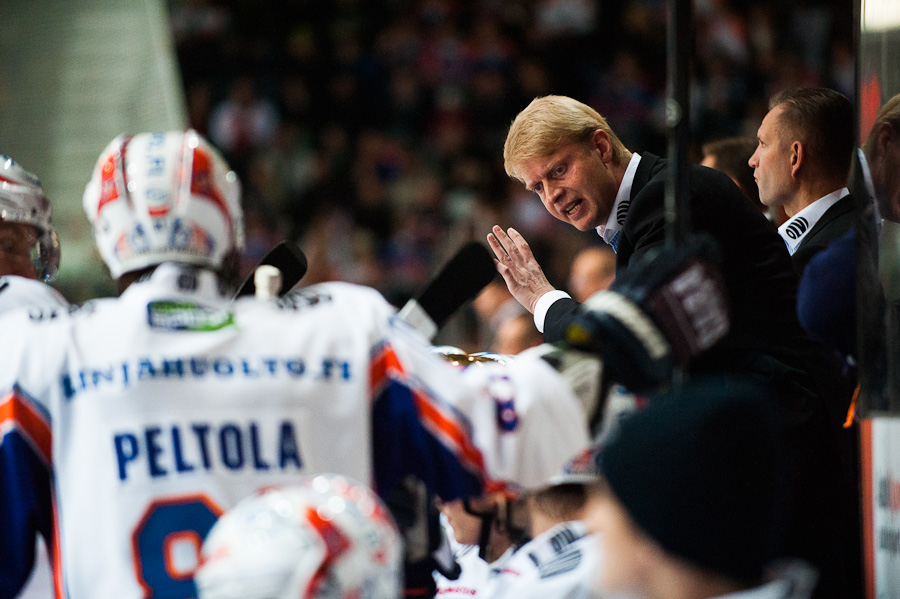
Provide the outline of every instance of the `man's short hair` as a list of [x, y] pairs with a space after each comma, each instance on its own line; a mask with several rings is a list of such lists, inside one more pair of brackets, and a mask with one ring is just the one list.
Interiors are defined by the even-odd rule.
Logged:
[[878, 112], [874, 123], [863, 146], [864, 151], [867, 156], [872, 156], [879, 131], [883, 125], [890, 125], [900, 134], [900, 94], [897, 94], [885, 102]]
[[612, 130], [603, 116], [586, 104], [565, 96], [545, 96], [534, 99], [513, 121], [508, 132], [504, 148], [504, 165], [508, 176], [522, 181], [518, 169], [522, 162], [537, 157], [546, 157], [558, 151], [561, 147], [570, 143], [588, 143], [596, 130], [603, 130], [609, 135], [613, 150], [613, 161], [617, 164], [621, 164], [628, 158], [629, 152]]
[[587, 489], [583, 484], [571, 483], [564, 483], [551, 486], [534, 492], [530, 494], [532, 508], [540, 512], [545, 516], [557, 522], [577, 520], [582, 518], [587, 499]]
[[838, 174], [845, 180], [849, 174], [851, 158], [855, 146], [854, 129], [855, 118], [853, 104], [843, 95], [836, 91], [826, 88], [793, 88], [779, 93], [772, 97], [769, 104], [770, 110], [780, 105], [784, 110], [779, 117], [777, 129], [780, 139], [790, 141], [797, 140], [802, 142], [811, 154], [812, 162], [821, 173]]

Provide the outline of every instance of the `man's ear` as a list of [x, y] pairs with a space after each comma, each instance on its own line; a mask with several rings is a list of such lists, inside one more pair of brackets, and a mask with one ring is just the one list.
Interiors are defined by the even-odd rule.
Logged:
[[875, 152], [876, 156], [884, 156], [889, 149], [889, 145], [898, 141], [898, 135], [893, 126], [887, 123], [882, 123], [877, 133], [875, 140]]
[[595, 148], [597, 148], [601, 155], [602, 162], [611, 162], [613, 155], [612, 144], [608, 133], [601, 129], [596, 129], [593, 133], [592, 138], [592, 142]]
[[796, 178], [800, 170], [804, 165], [805, 157], [805, 149], [803, 145], [800, 141], [793, 141], [790, 149], [791, 169], [791, 174], [793, 178]]

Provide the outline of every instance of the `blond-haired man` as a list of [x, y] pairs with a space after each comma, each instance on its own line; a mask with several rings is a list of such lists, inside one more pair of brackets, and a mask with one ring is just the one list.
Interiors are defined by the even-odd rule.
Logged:
[[[728, 335], [689, 365], [689, 376], [703, 372], [746, 374], [768, 385], [787, 409], [792, 442], [802, 450], [803, 464], [798, 466], [797, 499], [792, 515], [792, 551], [814, 563], [822, 571], [824, 589], [838, 597], [843, 596], [848, 557], [840, 539], [856, 516], [847, 505], [839, 450], [830, 430], [837, 413], [834, 376], [819, 347], [813, 347], [798, 325], [795, 309], [796, 279], [784, 242], [726, 174], [696, 165], [689, 170], [690, 184], [687, 200], [693, 233], [709, 235], [717, 244], [724, 284], [731, 308], [731, 326]], [[603, 117], [588, 105], [564, 96], [548, 96], [535, 99], [512, 122], [504, 150], [506, 172], [537, 194], [549, 214], [583, 231], [594, 229], [617, 252], [617, 279], [630, 267], [664, 250], [666, 223], [664, 202], [668, 162], [648, 152], [640, 154], [627, 149]], [[518, 301], [534, 314], [535, 322], [547, 342], [561, 341], [580, 304], [549, 283], [524, 239], [517, 231], [494, 226], [487, 239], [497, 258], [497, 268]]]

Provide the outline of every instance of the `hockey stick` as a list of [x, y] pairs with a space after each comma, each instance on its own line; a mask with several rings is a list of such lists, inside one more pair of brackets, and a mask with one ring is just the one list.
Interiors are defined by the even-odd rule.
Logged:
[[[294, 287], [306, 273], [308, 266], [307, 258], [296, 244], [285, 239], [279, 243], [263, 258], [258, 266], [269, 265], [276, 267], [281, 273], [282, 277], [279, 296], [284, 295]], [[235, 293], [234, 299], [241, 297], [255, 294], [256, 286], [254, 279], [256, 268], [246, 278]]]
[[496, 273], [494, 262], [488, 250], [482, 244], [472, 241], [462, 246], [450, 260], [419, 293], [407, 302], [400, 311], [399, 316], [431, 340], [452, 315], [468, 301], [474, 298], [494, 277]]

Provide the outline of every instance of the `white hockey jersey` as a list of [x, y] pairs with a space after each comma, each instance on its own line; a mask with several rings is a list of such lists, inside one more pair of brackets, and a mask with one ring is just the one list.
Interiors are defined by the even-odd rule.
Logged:
[[496, 560], [489, 563], [479, 557], [479, 549], [477, 545], [458, 545], [454, 553], [454, 558], [460, 568], [460, 574], [457, 579], [451, 580], [436, 572], [435, 576], [436, 588], [436, 597], [443, 599], [473, 599], [481, 597], [485, 597], [484, 592], [487, 582], [491, 576], [492, 569], [502, 569], [503, 564], [513, 555], [513, 548], [508, 549]]
[[483, 591], [479, 596], [491, 599], [526, 599], [530, 597], [537, 599], [551, 598], [558, 599], [589, 599], [593, 596], [594, 577], [599, 564], [599, 548], [597, 535], [586, 534], [584, 524], [578, 520], [559, 524], [539, 535], [518, 549], [498, 568], [493, 568]]
[[458, 372], [427, 351], [426, 342], [396, 317], [394, 309], [374, 290], [341, 283], [324, 284], [303, 290], [278, 303], [244, 299], [233, 303], [220, 291], [214, 273], [165, 264], [144, 281], [131, 285], [120, 298], [92, 301], [75, 311], [16, 312], [0, 318], [4, 341], [0, 346], [0, 533], [0, 598], [12, 597], [29, 573], [20, 556], [33, 551], [35, 526], [53, 529], [57, 595], [72, 598], [195, 597], [192, 575], [201, 543], [218, 515], [260, 487], [289, 482], [301, 474], [338, 471], [385, 491], [408, 474], [415, 474], [445, 500], [480, 493], [483, 483], [482, 455], [468, 437], [465, 420], [451, 406], [461, 389]]
[[458, 407], [472, 423], [475, 443], [482, 452], [491, 478], [521, 490], [540, 488], [562, 472], [566, 463], [590, 445], [589, 427], [583, 407], [564, 378], [536, 353], [521, 353], [508, 364], [488, 363], [468, 366], [463, 372], [463, 380], [470, 392], [460, 396]]
[[0, 314], [16, 309], [24, 307], [30, 308], [35, 307], [65, 307], [69, 305], [63, 296], [52, 287], [42, 282], [14, 275], [0, 276]]
[[[35, 310], [50, 308], [66, 309], [68, 305], [65, 299], [57, 290], [42, 282], [13, 275], [0, 277], [0, 315], [12, 310], [24, 308]], [[47, 548], [41, 537], [38, 541], [34, 564], [31, 577], [25, 587], [18, 595], [19, 599], [47, 599], [53, 595], [52, 586], [52, 569]], [[49, 536], [51, 531], [41, 531]]]
[[[564, 378], [535, 352], [521, 353], [508, 363], [477, 363], [466, 367], [463, 373], [464, 386], [471, 391], [459, 397], [457, 406], [472, 424], [472, 437], [483, 454], [493, 491], [507, 490], [514, 493], [544, 487], [552, 479], [562, 473], [565, 464], [590, 445], [589, 428], [583, 407]], [[536, 568], [510, 570], [514, 561], [520, 559], [522, 549], [508, 551], [490, 564], [478, 557], [478, 546], [454, 544], [456, 560], [461, 569], [460, 577], [452, 581], [436, 573], [437, 595], [440, 599], [456, 599], [464, 597], [493, 597], [507, 582], [524, 595], [530, 593], [535, 597], [554, 597], [558, 595], [526, 589], [540, 577], [532, 571]], [[565, 589], [572, 579], [561, 572], [548, 583], [540, 580], [542, 591]], [[593, 568], [595, 562], [584, 562], [583, 567]], [[523, 547], [535, 547], [534, 540]], [[453, 532], [444, 530], [452, 541]], [[547, 544], [542, 535], [537, 542]], [[578, 534], [583, 536], [583, 529], [578, 529]]]

